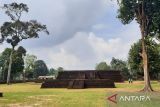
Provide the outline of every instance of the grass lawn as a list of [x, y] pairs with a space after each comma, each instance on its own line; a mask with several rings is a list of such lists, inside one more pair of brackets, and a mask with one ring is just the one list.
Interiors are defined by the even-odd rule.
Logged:
[[118, 98], [121, 95], [134, 95], [138, 96], [145, 95], [147, 94], [138, 91], [143, 88], [143, 83], [142, 81], [138, 81], [131, 84], [126, 83], [128, 82], [122, 83], [116, 83], [116, 88], [112, 88], [92, 89], [40, 89], [40, 84], [30, 83], [20, 84], [4, 85], [0, 85], [0, 92], [4, 92], [4, 97], [0, 99], [0, 107], [114, 107], [112, 106], [119, 107], [160, 107], [160, 83], [156, 82], [157, 81], [152, 81], [152, 85], [153, 87], [157, 92], [152, 93], [146, 95], [149, 96], [151, 100], [152, 101], [142, 102], [133, 101], [131, 102], [120, 102], [119, 100], [117, 104], [107, 101], [107, 97], [114, 94], [118, 94]]

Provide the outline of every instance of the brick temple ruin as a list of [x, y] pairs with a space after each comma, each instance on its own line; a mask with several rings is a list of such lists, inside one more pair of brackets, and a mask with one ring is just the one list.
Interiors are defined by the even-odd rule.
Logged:
[[123, 79], [120, 73], [120, 71], [106, 71], [90, 70], [83, 70], [79, 71], [75, 70], [77, 71], [69, 71], [59, 72], [57, 78], [54, 80], [47, 80], [42, 83], [41, 88], [64, 88], [75, 89], [92, 88], [115, 88], [115, 86], [114, 82], [123, 82]]

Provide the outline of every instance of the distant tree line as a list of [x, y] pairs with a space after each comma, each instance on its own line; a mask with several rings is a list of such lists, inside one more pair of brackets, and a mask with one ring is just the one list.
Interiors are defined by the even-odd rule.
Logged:
[[98, 70], [114, 70], [112, 71], [117, 70], [121, 71], [121, 73], [124, 79], [128, 79], [128, 77], [130, 74], [129, 75], [129, 70], [127, 66], [127, 61], [122, 61], [124, 60], [117, 59], [113, 57], [110, 63], [110, 64], [105, 63], [107, 62], [101, 62], [97, 64], [95, 69]]
[[[62, 72], [63, 70], [62, 66], [56, 69], [52, 68], [49, 69], [44, 61], [42, 60], [36, 59], [38, 58], [34, 55], [27, 54], [27, 53], [26, 49], [21, 46], [14, 50], [12, 57], [13, 61], [11, 69], [11, 81], [22, 80], [25, 82], [27, 80], [32, 80], [36, 79], [40, 76], [57, 76], [58, 72]], [[7, 48], [1, 53], [0, 54], [0, 82], [6, 82], [7, 78], [8, 69], [9, 63], [9, 57], [11, 53], [12, 49], [11, 48]]]

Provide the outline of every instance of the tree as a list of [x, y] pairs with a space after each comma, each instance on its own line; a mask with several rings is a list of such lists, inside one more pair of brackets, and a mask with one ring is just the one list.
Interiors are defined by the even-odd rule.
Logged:
[[23, 74], [24, 66], [24, 59], [23, 58], [26, 54], [26, 50], [21, 46], [19, 47], [18, 48], [18, 49], [14, 51], [12, 56], [13, 62], [11, 68], [12, 66], [11, 71], [11, 75], [12, 73], [11, 77], [16, 77], [16, 75], [17, 75], [21, 74], [19, 75]]
[[151, 87], [149, 75], [148, 68], [148, 60], [147, 49], [146, 45], [145, 40], [148, 36], [154, 37], [155, 36], [159, 37], [160, 31], [160, 2], [157, 0], [118, 0], [119, 4], [118, 17], [121, 21], [124, 24], [128, 24], [135, 19], [140, 26], [141, 35], [142, 45], [142, 51], [140, 54], [143, 60], [144, 79], [144, 87], [142, 91], [148, 92], [153, 91], [152, 87]]
[[49, 70], [49, 74], [47, 75], [56, 75], [56, 70], [54, 68], [50, 68]]
[[1, 74], [1, 80], [4, 81], [5, 81], [5, 80], [7, 76], [6, 72], [7, 73], [9, 58], [11, 50], [10, 48], [6, 48], [1, 54], [0, 56], [0, 60]]
[[[146, 42], [146, 46], [147, 44], [148, 50], [149, 66], [148, 66], [151, 79], [158, 79], [158, 75], [160, 70], [160, 57], [159, 46], [155, 41], [150, 38], [150, 40], [149, 38]], [[143, 76], [142, 70], [143, 68], [142, 59], [140, 55], [138, 54], [142, 51], [141, 40], [137, 41], [139, 42], [134, 43], [131, 47], [130, 51], [129, 52], [128, 62], [130, 66], [131, 70], [133, 73], [134, 74], [137, 76]]]
[[[21, 46], [16, 50], [14, 50], [12, 57], [13, 61], [11, 71], [12, 69], [11, 73], [11, 77], [13, 81], [13, 78], [17, 76], [17, 75], [22, 73], [24, 68], [24, 62], [23, 57], [25, 56], [26, 52], [26, 50]], [[9, 60], [10, 52], [13, 50], [10, 48], [6, 48], [2, 53], [0, 57], [0, 62], [2, 62], [0, 65], [2, 69], [1, 74], [2, 79], [4, 82], [7, 77], [7, 73]]]
[[34, 78], [38, 78], [40, 76], [46, 76], [48, 73], [49, 72], [47, 67], [44, 61], [42, 60], [37, 60], [34, 65], [34, 72], [33, 72], [34, 74]]
[[21, 19], [22, 13], [27, 12], [28, 12], [29, 9], [26, 4], [20, 3], [21, 4], [14, 3], [10, 3], [12, 4], [4, 4], [3, 9], [4, 9], [6, 14], [10, 17], [11, 21], [7, 22], [4, 22], [0, 29], [1, 33], [0, 43], [1, 42], [7, 41], [7, 43], [11, 44], [12, 48], [12, 50], [10, 54], [9, 64], [7, 80], [7, 84], [10, 84], [10, 77], [12, 65], [12, 55], [15, 48], [18, 44], [20, 41], [31, 38], [39, 38], [38, 33], [42, 31], [46, 32], [48, 34], [50, 33], [47, 30], [46, 25], [42, 25], [35, 20], [25, 21], [21, 21]]
[[63, 72], [64, 70], [64, 68], [62, 67], [58, 67], [57, 70], [57, 72]]
[[124, 79], [128, 79], [128, 78], [130, 74], [127, 66], [127, 62], [125, 61], [123, 61], [119, 59], [117, 59], [113, 57], [110, 63], [111, 67], [111, 69], [116, 70], [120, 70], [122, 75]]
[[108, 66], [106, 62], [99, 62], [101, 63], [97, 64], [95, 69], [98, 70], [109, 70], [110, 68], [109, 64]]
[[24, 58], [25, 65], [24, 74], [24, 78], [23, 78], [25, 82], [26, 77], [29, 79], [33, 78], [33, 71], [35, 62], [37, 59], [38, 58], [34, 55], [31, 55], [27, 54]]

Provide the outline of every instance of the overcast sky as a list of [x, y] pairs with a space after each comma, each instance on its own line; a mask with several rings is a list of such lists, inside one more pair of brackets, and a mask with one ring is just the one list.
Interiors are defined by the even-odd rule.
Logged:
[[[67, 70], [80, 69], [94, 69], [96, 64], [102, 61], [107, 61], [108, 65], [112, 58], [113, 57], [118, 58], [123, 60], [127, 60], [129, 50], [131, 45], [135, 42], [140, 38], [139, 26], [134, 22], [128, 25], [123, 25], [117, 18], [117, 12], [118, 6], [114, 0], [53, 0], [0, 0], [1, 4], [0, 5], [1, 6], [6, 3], [10, 3], [15, 1], [21, 3], [21, 2], [27, 4], [29, 8], [29, 13], [23, 15], [23, 20], [35, 19], [43, 24], [46, 24], [51, 35], [48, 36], [42, 32], [39, 39], [31, 39], [23, 41], [18, 45], [20, 45], [27, 49], [27, 53], [36, 55], [40, 59], [44, 60], [49, 68], [51, 67], [56, 68], [60, 66]], [[0, 26], [5, 21], [10, 20], [6, 16], [2, 10], [0, 12]], [[5, 48], [10, 46], [5, 43], [0, 45], [0, 52], [2, 52]]]

